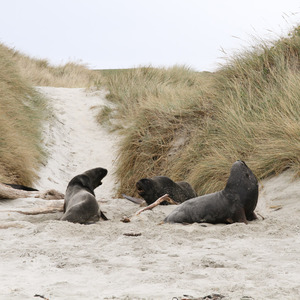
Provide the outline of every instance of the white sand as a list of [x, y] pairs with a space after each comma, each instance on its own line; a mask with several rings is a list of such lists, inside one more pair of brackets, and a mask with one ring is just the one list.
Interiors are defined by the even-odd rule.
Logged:
[[[38, 89], [49, 98], [54, 109], [54, 115], [45, 126], [44, 135], [45, 141], [50, 157], [46, 167], [41, 170], [40, 174], [41, 180], [35, 185], [39, 190], [53, 188], [65, 193], [66, 187], [71, 178], [89, 169], [100, 167], [108, 169], [109, 173], [103, 180], [106, 189], [101, 189], [100, 197], [109, 197], [113, 195], [113, 191], [116, 186], [112, 175], [113, 167], [113, 162], [116, 156], [116, 146], [117, 136], [108, 132], [99, 126], [95, 119], [97, 112], [97, 107], [105, 104], [105, 92], [86, 92], [85, 89], [75, 89], [43, 87]], [[100, 192], [99, 188], [96, 193]]]
[[[45, 128], [47, 135], [47, 146], [51, 155], [48, 165], [40, 172], [42, 179], [35, 185], [42, 189], [55, 188], [63, 192], [69, 180], [74, 176], [88, 169], [100, 166], [108, 168], [110, 173], [103, 181], [103, 185], [96, 190], [97, 198], [101, 200], [101, 207], [110, 220], [105, 222], [101, 221], [92, 225], [82, 225], [59, 221], [61, 213], [33, 216], [28, 216], [4, 210], [33, 208], [46, 202], [38, 199], [19, 199], [3, 202], [0, 206], [1, 227], [0, 234], [1, 242], [0, 299], [36, 299], [35, 294], [41, 295], [51, 300], [66, 299], [174, 299], [189, 295], [186, 299], [201, 297], [215, 293], [224, 295], [228, 299], [300, 299], [300, 180], [293, 181], [293, 174], [289, 172], [262, 182], [257, 210], [266, 218], [248, 224], [216, 225], [204, 224], [182, 225], [158, 224], [175, 207], [171, 206], [161, 206], [132, 218], [131, 223], [123, 223], [119, 221], [124, 215], [131, 216], [140, 208], [124, 199], [113, 199], [114, 178], [112, 172], [115, 155], [114, 146], [118, 137], [108, 133], [94, 122], [95, 110], [90, 110], [91, 106], [104, 104], [103, 95], [88, 93], [81, 89], [41, 88], [44, 93], [52, 99], [58, 121]], [[126, 236], [127, 233], [142, 234], [138, 236]]]

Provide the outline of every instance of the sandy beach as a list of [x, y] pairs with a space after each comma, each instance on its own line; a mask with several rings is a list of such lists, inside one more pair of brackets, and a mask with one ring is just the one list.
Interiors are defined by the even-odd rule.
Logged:
[[[44, 142], [49, 155], [49, 160], [39, 173], [40, 178], [34, 185], [37, 189], [44, 190], [53, 188], [63, 193], [72, 177], [92, 168], [103, 167], [109, 171], [101, 186], [95, 190], [101, 209], [110, 220], [88, 225], [83, 225], [60, 221], [61, 212], [36, 215], [24, 215], [13, 211], [18, 210], [29, 211], [45, 205], [62, 204], [62, 200], [45, 200], [30, 198], [2, 201], [0, 205], [0, 236], [1, 242], [0, 299], [47, 299], [51, 300], [74, 299], [201, 299], [205, 296], [215, 294], [222, 295], [224, 300], [277, 299], [293, 300], [300, 299], [300, 180], [290, 171], [260, 182], [260, 191], [257, 209], [259, 219], [248, 224], [237, 223], [229, 225], [194, 224], [190, 225], [172, 224], [159, 224], [175, 206], [160, 206], [134, 217], [140, 207], [124, 199], [114, 198], [117, 183], [113, 175], [118, 137], [95, 122], [96, 109], [105, 103], [105, 92], [95, 92], [78, 89], [39, 87], [40, 91], [48, 98], [53, 108], [53, 112], [44, 128]], [[120, 222], [124, 216], [132, 218], [130, 223]]]

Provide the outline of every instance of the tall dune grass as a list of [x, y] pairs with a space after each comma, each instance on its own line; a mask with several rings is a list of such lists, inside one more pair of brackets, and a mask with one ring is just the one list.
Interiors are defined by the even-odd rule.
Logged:
[[43, 146], [41, 142], [42, 121], [47, 117], [47, 113], [50, 109], [47, 105], [47, 101], [38, 93], [31, 86], [79, 87], [87, 88], [101, 84], [102, 77], [101, 73], [90, 70], [85, 66], [77, 63], [68, 63], [64, 65], [55, 67], [49, 64], [48, 60], [35, 59], [31, 58], [0, 43], [0, 129], [1, 133], [0, 138], [0, 181], [30, 185], [36, 177], [36, 171], [44, 157]]
[[110, 118], [125, 120], [124, 137], [121, 143], [116, 173], [120, 184], [120, 192], [134, 194], [134, 183], [142, 177], [148, 177], [154, 175], [166, 175], [176, 180], [187, 180], [194, 186], [199, 194], [211, 192], [223, 188], [232, 163], [238, 159], [244, 159], [259, 179], [281, 172], [290, 167], [300, 175], [300, 27], [296, 27], [288, 36], [269, 43], [262, 42], [249, 50], [234, 56], [215, 74], [203, 74], [194, 72], [184, 67], [176, 67], [168, 69], [141, 68], [107, 77], [107, 86], [110, 92], [109, 100], [114, 103], [115, 108], [110, 115], [106, 112]]
[[41, 145], [41, 138], [40, 134], [41, 130], [41, 121], [44, 117], [47, 110], [45, 99], [39, 94], [21, 77], [13, 60], [12, 60], [7, 48], [0, 45], [0, 144], [0, 181], [5, 182], [12, 182], [22, 184], [30, 184], [36, 175], [35, 171], [39, 162], [43, 155], [43, 151]]
[[[234, 58], [216, 74], [216, 85], [217, 95], [215, 103], [216, 111], [212, 124], [213, 134], [209, 134], [208, 154], [198, 161], [189, 175], [190, 181], [194, 183], [198, 191], [203, 192], [209, 190], [214, 181], [220, 182], [219, 189], [223, 182], [222, 177], [229, 168], [232, 161], [239, 158], [247, 161], [258, 177], [262, 178], [279, 173], [288, 168], [294, 169], [300, 175], [300, 125], [299, 121], [300, 115], [300, 41], [299, 28], [296, 28], [287, 38], [283, 38], [270, 45], [264, 43], [257, 46], [250, 51], [242, 53]], [[223, 170], [220, 175], [212, 174], [211, 165], [218, 166], [218, 170]]]
[[0, 46], [7, 49], [7, 53], [16, 64], [22, 77], [28, 81], [31, 85], [36, 86], [70, 87], [69, 88], [77, 87], [88, 88], [101, 84], [102, 78], [101, 73], [91, 70], [83, 64], [73, 62], [69, 62], [63, 65], [57, 66], [53, 66], [45, 59], [35, 59], [23, 54], [20, 52], [13, 49], [10, 49], [5, 46], [0, 44]]
[[[206, 92], [211, 86], [210, 73], [205, 75], [193, 71], [186, 67], [175, 66], [167, 69], [159, 69], [147, 67], [132, 69], [125, 72], [115, 73], [108, 77], [106, 86], [110, 92], [108, 98], [114, 105], [114, 109], [106, 117], [109, 110], [105, 109], [106, 119], [113, 118], [118, 122], [118, 129], [121, 124], [125, 124], [122, 133], [124, 137], [120, 146], [119, 157], [117, 163], [117, 176], [120, 182], [120, 191], [133, 194], [136, 181], [141, 178], [162, 174], [168, 175], [169, 164], [178, 156], [193, 134], [195, 127], [200, 128], [211, 113], [210, 93]], [[103, 114], [100, 113], [99, 120], [103, 119]], [[176, 174], [172, 174], [171, 178], [178, 177]]]

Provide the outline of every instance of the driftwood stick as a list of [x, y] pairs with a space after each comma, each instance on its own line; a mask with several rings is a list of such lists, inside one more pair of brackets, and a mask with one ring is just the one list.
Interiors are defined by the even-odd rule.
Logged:
[[24, 228], [24, 225], [20, 223], [16, 222], [7, 222], [5, 223], [1, 222], [0, 227], [0, 229], [16, 228]]
[[164, 201], [166, 201], [170, 203], [170, 204], [174, 204], [177, 205], [178, 203], [171, 199], [168, 194], [166, 194], [164, 195], [148, 206], [141, 209], [137, 212], [136, 213], [135, 215], [139, 215], [141, 213], [146, 210], [150, 210], [157, 206]]
[[55, 203], [51, 203], [50, 205], [48, 202], [43, 202], [49, 204], [44, 205], [44, 204], [41, 206], [40, 204], [37, 208], [33, 208], [32, 210], [24, 209], [26, 210], [4, 210], [0, 212], [14, 212], [26, 215], [32, 215], [45, 214], [59, 212], [63, 212], [64, 204], [65, 203], [60, 200], [56, 200]]
[[0, 183], [0, 200], [3, 199], [7, 199], [28, 198], [39, 198], [47, 200], [54, 199], [63, 199], [64, 195], [61, 193], [55, 190], [49, 190], [41, 192], [42, 191], [30, 191], [15, 189], [7, 185]]
[[45, 214], [58, 212], [62, 212], [63, 210], [63, 208], [41, 208], [43, 209], [38, 209], [31, 211], [27, 211], [13, 210], [3, 211], [6, 212], [14, 212], [26, 215], [32, 215]]

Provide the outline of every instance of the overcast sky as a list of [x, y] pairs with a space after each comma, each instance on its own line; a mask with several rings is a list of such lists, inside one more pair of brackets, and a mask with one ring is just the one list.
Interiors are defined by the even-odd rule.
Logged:
[[149, 65], [157, 67], [168, 67], [176, 64], [185, 65], [199, 71], [213, 71], [223, 59], [222, 48], [231, 56], [234, 50], [238, 50], [254, 44], [253, 37], [268, 39], [284, 35], [289, 30], [300, 23], [300, 0], [205, 0], [71, 0], [0, 0], [0, 41], [6, 45], [36, 58], [45, 58], [54, 64], [61, 64], [71, 61], [86, 63], [90, 68], [104, 69], [115, 68], [126, 68]]

